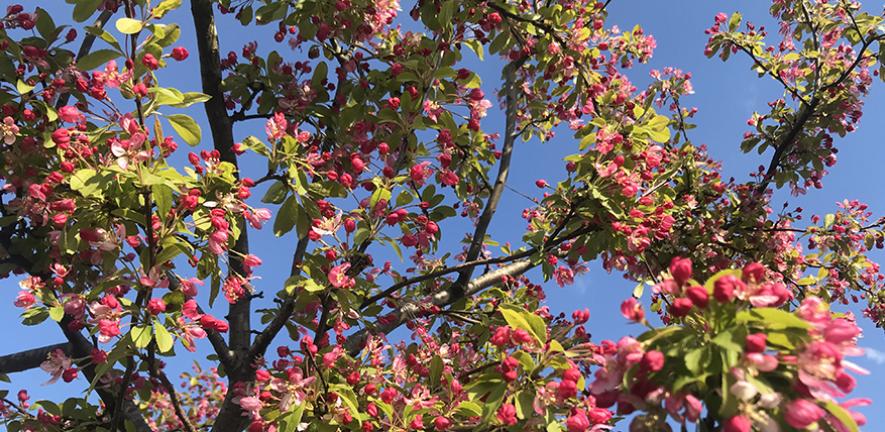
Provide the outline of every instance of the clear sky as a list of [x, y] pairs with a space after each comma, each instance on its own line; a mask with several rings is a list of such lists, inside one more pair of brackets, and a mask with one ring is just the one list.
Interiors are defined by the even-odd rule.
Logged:
[[[766, 164], [770, 155], [741, 154], [739, 145], [747, 120], [754, 110], [764, 111], [766, 102], [780, 96], [779, 87], [767, 79], [757, 78], [746, 59], [736, 58], [726, 63], [703, 56], [706, 37], [703, 32], [717, 12], [741, 11], [748, 19], [761, 23], [770, 22], [767, 13], [768, 1], [737, 2], [706, 0], [657, 1], [647, 0], [614, 0], [609, 7], [611, 15], [610, 23], [628, 29], [638, 23], [657, 38], [658, 47], [649, 66], [639, 65], [629, 75], [640, 89], [647, 81], [650, 68], [673, 66], [693, 73], [694, 95], [683, 102], [700, 109], [695, 121], [699, 126], [688, 134], [695, 144], [708, 144], [712, 157], [724, 161], [724, 175], [743, 180], [760, 164]], [[779, 192], [772, 207], [778, 209], [785, 200], [793, 207], [801, 206], [809, 213], [823, 214], [834, 211], [836, 202], [846, 198], [864, 200], [876, 215], [885, 215], [885, 178], [879, 170], [885, 161], [885, 86], [878, 81], [873, 87], [858, 131], [838, 141], [839, 161], [824, 180], [824, 188], [798, 198]], [[591, 264], [589, 273], [579, 277], [574, 286], [559, 288], [552, 282], [546, 285], [551, 311], [569, 313], [576, 308], [588, 307], [592, 313], [588, 326], [595, 341], [641, 332], [641, 328], [628, 326], [618, 312], [618, 303], [629, 295], [634, 284], [615, 274], [609, 275], [597, 264]], [[542, 176], [553, 182], [562, 170], [562, 156], [576, 151], [576, 142], [566, 133], [547, 143], [520, 143], [514, 151], [511, 185], [514, 189], [536, 195], [534, 181]], [[874, 405], [861, 411], [870, 419], [864, 430], [885, 430], [885, 368], [885, 338], [883, 332], [861, 319], [864, 335], [861, 345], [869, 350], [865, 357], [854, 359], [873, 374], [861, 378], [853, 396], [873, 398]], [[63, 341], [60, 330], [50, 321], [34, 328], [19, 325], [19, 310], [12, 305], [18, 288], [14, 279], [0, 282], [0, 355]], [[295, 240], [292, 233], [283, 241], [275, 240], [267, 229], [250, 237], [253, 248], [266, 262], [257, 272], [263, 278], [256, 283], [270, 295], [288, 275], [289, 261]], [[184, 7], [165, 18], [183, 26], [181, 43], [192, 51], [192, 56], [185, 62], [172, 65], [160, 75], [162, 85], [189, 91], [199, 91], [200, 85], [192, 23], [187, 0]], [[494, 239], [519, 244], [525, 225], [519, 213], [530, 204], [516, 193], [507, 192], [490, 231]], [[272, 42], [272, 28], [243, 28], [229, 17], [222, 17], [220, 27], [222, 51], [233, 50], [239, 52], [245, 42], [256, 40], [263, 49], [276, 49], [291, 56], [287, 47]], [[27, 388], [36, 400], [42, 398], [62, 399], [86, 388], [82, 379], [72, 384], [41, 385], [49, 377], [37, 370], [13, 375], [10, 389]], [[483, 78], [486, 94], [495, 91], [500, 73], [500, 62], [488, 60], [475, 66]], [[39, 3], [53, 14], [57, 23], [69, 21], [70, 5], [54, 1]], [[167, 360], [172, 374], [187, 369], [194, 356], [184, 355]], [[488, 131], [503, 130], [503, 118], [500, 112], [491, 112], [483, 127]], [[254, 133], [261, 136], [262, 121], [255, 121], [236, 131], [238, 139]], [[246, 176], [261, 177], [264, 167], [251, 160], [245, 167]], [[204, 139], [210, 136], [202, 109], [189, 111], [203, 125]], [[204, 355], [212, 350], [203, 340], [198, 347]], [[867, 8], [881, 7], [881, 3], [867, 0]], [[454, 238], [460, 233], [453, 230], [448, 234]], [[411, 1], [402, 0], [407, 11]], [[878, 253], [875, 257], [882, 261], [885, 255]], [[223, 309], [216, 307], [216, 312], [223, 316]]]

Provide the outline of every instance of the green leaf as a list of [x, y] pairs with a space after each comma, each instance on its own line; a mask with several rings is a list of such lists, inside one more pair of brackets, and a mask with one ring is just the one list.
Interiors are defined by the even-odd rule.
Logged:
[[172, 348], [174, 344], [174, 340], [172, 336], [164, 326], [159, 322], [154, 322], [153, 326], [158, 349], [163, 353], [169, 352]]
[[533, 335], [540, 346], [544, 346], [546, 342], [546, 324], [542, 318], [518, 306], [506, 305], [502, 305], [499, 309], [508, 325], [514, 328], [526, 330]]
[[758, 308], [746, 311], [742, 311], [737, 314], [737, 320], [740, 322], [755, 322], [772, 329], [796, 328], [801, 329], [810, 329], [811, 325], [807, 322], [789, 312], [774, 308]]
[[96, 196], [98, 191], [96, 176], [96, 171], [92, 169], [83, 169], [76, 171], [69, 179], [71, 189], [79, 192], [84, 196]]
[[59, 322], [63, 319], [64, 315], [64, 310], [63, 306], [59, 305], [58, 305], [51, 307], [49, 310], [49, 314], [50, 318], [57, 322]]
[[430, 388], [433, 389], [439, 386], [442, 372], [443, 370], [443, 362], [441, 356], [436, 355], [431, 359], [430, 370]]
[[182, 94], [182, 100], [180, 103], [170, 104], [177, 108], [185, 108], [197, 103], [205, 102], [211, 99], [211, 96], [203, 93], [197, 92], [186, 92]]
[[649, 122], [648, 127], [649, 137], [656, 142], [663, 143], [668, 141], [671, 135], [668, 127], [670, 120], [668, 117], [661, 115], [657, 115]]
[[197, 145], [201, 140], [201, 130], [198, 124], [189, 116], [182, 114], [174, 114], [166, 116], [176, 133], [188, 144], [192, 146]]
[[719, 346], [728, 350], [736, 351], [740, 352], [744, 349], [737, 340], [736, 334], [728, 330], [719, 333], [715, 338], [711, 339], [713, 343]]
[[90, 53], [82, 58], [77, 59], [76, 64], [79, 69], [85, 71], [91, 70], [104, 65], [109, 61], [118, 57], [122, 54], [114, 50], [108, 49], [102, 49]]
[[482, 415], [482, 406], [475, 402], [469, 401], [462, 401], [454, 411], [454, 414], [457, 415], [467, 417], [476, 417]]
[[53, 35], [57, 28], [50, 14], [45, 10], [37, 6], [35, 12], [37, 16], [36, 26], [39, 33], [45, 40], [50, 41], [53, 39]]
[[317, 90], [321, 89], [322, 83], [327, 77], [328, 71], [328, 67], [325, 62], [321, 62], [316, 65], [311, 81], [311, 87]]
[[151, 13], [153, 17], [157, 18], [161, 18], [168, 12], [177, 8], [181, 6], [183, 0], [162, 0], [158, 5], [154, 7]]
[[685, 364], [687, 369], [691, 372], [695, 374], [701, 373], [706, 365], [706, 361], [703, 361], [704, 355], [707, 349], [703, 347], [702, 348], [698, 348], [688, 352], [684, 357]]
[[26, 94], [30, 93], [35, 87], [26, 83], [20, 79], [18, 79], [16, 84], [16, 88], [19, 94], [23, 95]]
[[352, 389], [345, 385], [339, 385], [332, 386], [333, 391], [335, 391], [352, 414], [354, 418], [361, 420], [363, 416], [360, 414], [359, 407], [356, 396]]
[[150, 327], [144, 326], [136, 326], [131, 329], [130, 336], [136, 348], [143, 348], [149, 345], [152, 339]]
[[121, 33], [126, 34], [133, 34], [137, 33], [142, 30], [144, 24], [140, 21], [135, 19], [124, 17], [117, 19], [115, 25], [116, 29]]
[[853, 418], [844, 408], [832, 401], [826, 401], [825, 407], [841, 424], [851, 432], [859, 432], [859, 427]]
[[173, 198], [173, 192], [171, 188], [164, 184], [156, 184], [151, 186], [152, 197], [157, 206], [157, 210], [161, 219], [165, 220], [172, 206]]
[[74, 5], [73, 14], [73, 19], [79, 23], [83, 22], [90, 18], [97, 10], [100, 5], [104, 0], [77, 0]]
[[526, 419], [531, 418], [534, 414], [533, 401], [535, 396], [533, 390], [525, 389], [518, 393], [516, 398], [514, 400], [518, 418], [521, 419]]
[[293, 229], [296, 223], [299, 210], [299, 206], [295, 197], [290, 195], [281, 206], [274, 221], [273, 230], [275, 235], [279, 237], [287, 233]]
[[729, 31], [733, 31], [737, 30], [739, 26], [742, 19], [742, 15], [740, 13], [734, 12], [728, 21], [728, 25]]

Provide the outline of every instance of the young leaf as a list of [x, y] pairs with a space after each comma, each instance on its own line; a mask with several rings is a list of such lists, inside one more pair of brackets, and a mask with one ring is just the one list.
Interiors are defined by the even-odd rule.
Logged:
[[82, 58], [77, 59], [76, 64], [79, 69], [85, 71], [91, 70], [106, 64], [109, 61], [121, 56], [119, 52], [109, 49], [102, 49], [90, 53]]
[[173, 336], [169, 333], [167, 329], [159, 322], [154, 322], [153, 326], [158, 349], [163, 353], [168, 352], [172, 349], [174, 342]]
[[176, 133], [188, 144], [192, 146], [197, 145], [201, 140], [201, 127], [190, 117], [183, 114], [174, 114], [166, 116]]
[[139, 32], [143, 27], [143, 23], [140, 21], [132, 18], [122, 17], [117, 20], [115, 24], [116, 29], [121, 33], [126, 34], [134, 34]]

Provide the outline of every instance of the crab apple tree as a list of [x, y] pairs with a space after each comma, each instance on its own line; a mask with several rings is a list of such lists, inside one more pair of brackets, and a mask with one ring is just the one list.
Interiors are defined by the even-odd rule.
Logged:
[[[605, 430], [856, 431], [866, 420], [855, 408], [871, 401], [849, 397], [862, 370], [848, 359], [860, 355], [858, 319], [885, 326], [884, 277], [868, 253], [883, 246], [883, 224], [861, 202], [846, 200], [824, 217], [772, 209], [772, 195], [782, 188], [800, 195], [821, 187], [843, 136], [857, 129], [866, 94], [885, 75], [884, 20], [852, 0], [774, 0], [768, 6], [775, 31], [723, 12], [711, 18], [705, 52], [708, 57], [749, 59], [753, 71], [783, 89], [748, 124], [740, 149], [765, 156], [760, 169], [744, 180], [726, 179], [703, 145], [692, 144], [691, 74], [675, 68], [653, 69], [649, 85], [639, 88], [632, 67], [651, 58], [657, 42], [639, 26], [625, 31], [607, 22], [609, 0], [70, 0], [47, 11], [35, 2], [8, 6], [0, 23], [0, 276], [21, 288], [13, 301], [22, 325], [56, 327], [58, 343], [0, 356], [0, 377], [36, 367], [46, 372], [48, 381], [81, 382], [86, 390], [62, 401], [34, 400], [13, 381], [0, 385], [0, 420], [9, 431], [601, 431]], [[618, 341], [591, 339], [588, 307], [555, 316], [545, 304], [545, 280], [565, 288], [594, 265], [638, 283], [621, 304], [591, 306], [617, 308], [637, 332]], [[511, 177], [511, 159], [530, 141], [554, 141], [572, 153], [529, 191], [522, 238], [492, 240], [489, 229]], [[222, 47], [218, 32], [236, 25], [265, 37], [241, 46]], [[283, 253], [292, 260], [282, 284], [261, 279], [264, 262]], [[181, 61], [192, 70], [193, 88], [164, 85], [164, 70]], [[166, 365], [182, 355], [200, 356], [191, 372], [169, 377]], [[501, 65], [492, 76], [475, 68], [478, 60]], [[492, 126], [486, 114], [499, 109], [504, 125]]]

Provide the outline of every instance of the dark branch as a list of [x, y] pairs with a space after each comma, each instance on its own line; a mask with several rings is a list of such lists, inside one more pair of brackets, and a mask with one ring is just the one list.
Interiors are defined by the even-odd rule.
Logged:
[[19, 372], [39, 367], [42, 362], [46, 360], [48, 354], [60, 348], [66, 355], [70, 356], [72, 352], [72, 347], [70, 343], [57, 343], [59, 344], [50, 345], [3, 356], [0, 356], [0, 374], [6, 374]]
[[[524, 58], [510, 63], [504, 69], [504, 85], [503, 90], [505, 97], [506, 110], [505, 114], [506, 118], [504, 140], [498, 174], [495, 183], [485, 207], [479, 219], [470, 245], [465, 258], [465, 262], [471, 262], [477, 259], [482, 250], [488, 228], [496, 211], [508, 179], [513, 147], [516, 138], [517, 108], [517, 100], [519, 89], [516, 83], [516, 73], [525, 61]], [[464, 287], [473, 275], [474, 265], [460, 271], [457, 279], [453, 285], [454, 294], [459, 297], [463, 294]]]

